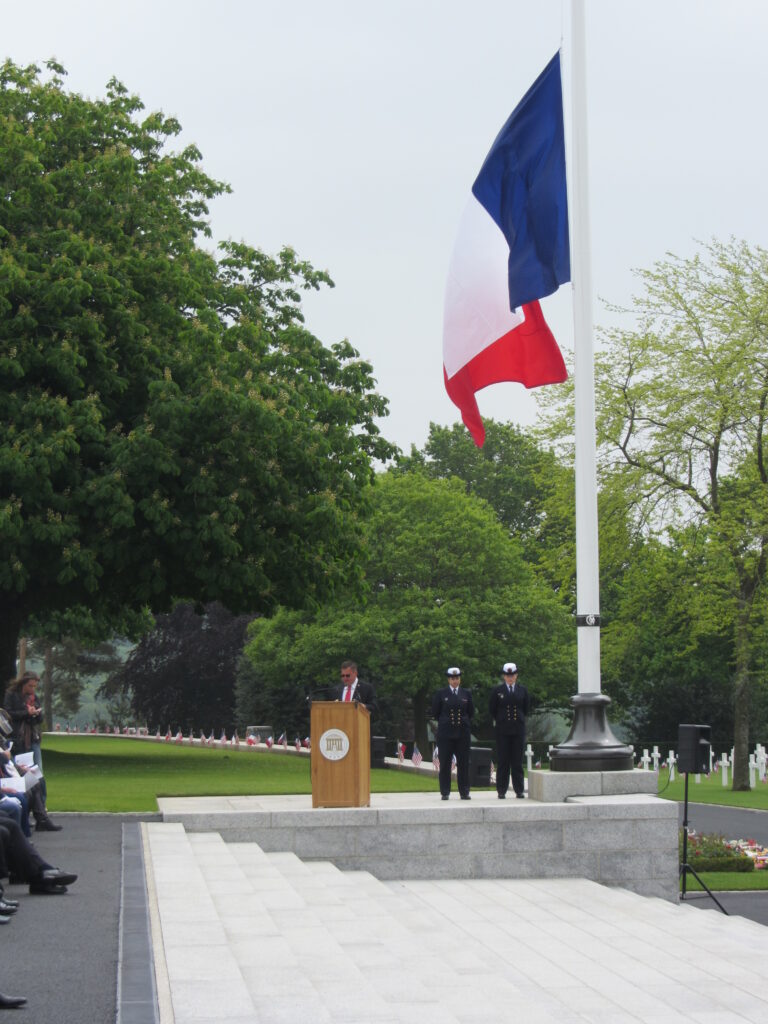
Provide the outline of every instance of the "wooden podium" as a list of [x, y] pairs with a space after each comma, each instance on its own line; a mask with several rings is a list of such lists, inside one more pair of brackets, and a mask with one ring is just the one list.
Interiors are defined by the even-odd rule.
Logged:
[[327, 701], [314, 701], [311, 706], [311, 774], [313, 807], [370, 807], [370, 713], [363, 705], [353, 702]]

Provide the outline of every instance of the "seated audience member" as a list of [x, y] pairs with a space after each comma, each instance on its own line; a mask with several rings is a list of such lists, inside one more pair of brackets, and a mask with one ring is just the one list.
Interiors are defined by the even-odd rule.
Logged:
[[[27, 671], [9, 683], [5, 694], [4, 707], [13, 727], [11, 737], [14, 747], [14, 755], [32, 752], [35, 764], [43, 771], [41, 745], [42, 708], [37, 697], [36, 692], [40, 677], [34, 672]], [[41, 783], [44, 806], [47, 800], [45, 783], [43, 779]]]
[[12, 818], [0, 812], [0, 879], [11, 878], [29, 886], [30, 894], [62, 894], [67, 892], [67, 886], [75, 882], [78, 876], [55, 867], [43, 859], [32, 844], [25, 837], [21, 829]]
[[0, 708], [0, 791], [4, 797], [18, 797], [22, 805], [22, 818], [19, 822], [26, 837], [30, 837], [29, 817], [30, 811], [36, 820], [36, 831], [60, 831], [62, 826], [55, 824], [50, 818], [45, 807], [43, 780], [41, 779], [23, 793], [16, 793], [11, 787], [3, 785], [3, 779], [27, 775], [28, 769], [23, 766], [17, 766], [11, 756], [9, 736], [13, 727], [4, 711]]

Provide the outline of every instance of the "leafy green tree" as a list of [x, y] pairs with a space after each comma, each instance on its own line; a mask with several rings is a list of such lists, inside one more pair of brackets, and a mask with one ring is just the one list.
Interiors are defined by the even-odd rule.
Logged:
[[333, 283], [286, 248], [274, 259], [243, 243], [225, 243], [216, 257], [197, 243], [208, 235], [207, 203], [228, 188], [204, 174], [194, 146], [173, 153], [166, 148], [181, 126], [161, 113], [143, 114], [141, 101], [113, 79], [104, 99], [92, 100], [65, 90], [61, 66], [21, 68], [8, 61], [0, 69], [0, 671], [11, 677], [18, 633], [73, 608], [92, 613], [107, 631], [133, 612], [167, 610], [174, 599], [220, 600], [237, 613], [316, 603], [355, 581], [363, 495], [372, 477], [371, 461], [394, 453], [373, 422], [386, 413], [386, 403], [373, 389], [372, 369], [346, 341], [327, 348], [301, 325], [300, 292]]
[[[732, 635], [723, 622], [717, 627], [707, 612], [708, 595], [700, 589], [701, 567], [684, 545], [684, 538], [671, 538], [664, 543], [652, 538], [640, 547], [636, 544], [614, 591], [612, 613], [602, 632], [602, 670], [611, 694], [624, 714], [635, 744], [646, 747], [657, 742], [676, 749], [679, 723], [703, 721], [712, 725], [712, 741], [716, 752], [730, 750], [733, 734], [733, 708], [731, 679], [727, 668], [732, 658]], [[755, 725], [766, 720], [757, 704], [750, 714]]]
[[[537, 700], [564, 699], [574, 686], [575, 644], [568, 613], [525, 561], [519, 541], [511, 539], [488, 504], [468, 494], [461, 480], [429, 480], [420, 472], [381, 475], [372, 491], [368, 524], [363, 597], [340, 598], [312, 613], [281, 611], [271, 618], [253, 622], [245, 654], [248, 664], [238, 682], [238, 718], [274, 717], [293, 731], [306, 721], [306, 696], [337, 680], [341, 659], [355, 657], [362, 675], [376, 685], [382, 716], [373, 726], [390, 736], [411, 736], [425, 744], [430, 695], [443, 684], [446, 667], [459, 664], [479, 706], [476, 732], [486, 730], [485, 698], [503, 663], [514, 657]], [[294, 723], [291, 714], [304, 716]]]
[[562, 471], [552, 452], [541, 446], [535, 436], [512, 424], [486, 420], [486, 439], [483, 448], [477, 448], [464, 425], [458, 422], [447, 428], [431, 422], [429, 436], [421, 451], [412, 446], [410, 455], [398, 459], [398, 470], [408, 472], [418, 469], [431, 479], [458, 478], [464, 482], [467, 492], [487, 501], [495, 511], [501, 523], [525, 546], [527, 557], [536, 562], [539, 538], [546, 525], [548, 502], [557, 484], [557, 477]]
[[728, 674], [732, 695], [736, 762], [733, 785], [736, 790], [748, 788], [748, 751], [753, 685], [762, 676], [766, 601], [766, 544], [768, 540], [768, 469], [765, 432], [768, 395], [768, 252], [737, 242], [712, 242], [691, 260], [671, 256], [639, 275], [646, 290], [635, 301], [636, 328], [609, 330], [596, 365], [596, 404], [603, 479], [618, 478], [639, 531], [670, 541], [673, 534], [684, 547], [689, 570], [696, 569], [698, 631], [729, 637], [730, 661], [717, 669]]
[[134, 720], [153, 728], [211, 729], [231, 732], [234, 721], [234, 691], [236, 666], [242, 651], [250, 615], [235, 616], [218, 603], [210, 603], [199, 613], [189, 602], [179, 602], [170, 613], [158, 615], [154, 629], [142, 638], [121, 667], [112, 673], [101, 689], [100, 695], [112, 701], [114, 709], [120, 707], [120, 696], [129, 698]]

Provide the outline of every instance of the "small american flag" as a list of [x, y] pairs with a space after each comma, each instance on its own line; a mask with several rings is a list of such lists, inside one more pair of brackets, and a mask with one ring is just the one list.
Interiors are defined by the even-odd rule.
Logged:
[[307, 749], [311, 749], [311, 740], [310, 736], [306, 736], [303, 742], [303, 746]]
[[434, 768], [439, 771], [440, 764], [437, 745], [433, 748], [432, 763]]
[[397, 745], [398, 749], [398, 759], [401, 764], [404, 762], [405, 750], [405, 745], [398, 741]]
[[414, 743], [411, 760], [413, 765], [417, 767], [422, 763], [422, 756], [419, 750], [417, 745]]
[[295, 740], [295, 750], [300, 751], [302, 746], [301, 741], [301, 739], [297, 736]]
[[278, 739], [278, 744], [282, 745], [284, 749], [287, 748], [287, 739], [286, 734], [284, 731]]
[[271, 735], [266, 739], [266, 744], [267, 748], [271, 749], [273, 745], [274, 741], [273, 742], [273, 738]]

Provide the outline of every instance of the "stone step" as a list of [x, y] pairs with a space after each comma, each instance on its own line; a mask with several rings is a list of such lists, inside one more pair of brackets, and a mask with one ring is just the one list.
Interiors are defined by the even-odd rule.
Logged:
[[362, 871], [342, 881], [342, 873], [328, 865], [306, 864], [291, 854], [265, 854], [254, 844], [227, 844], [214, 834], [190, 836], [192, 849], [211, 887], [212, 896], [257, 1010], [275, 1020], [303, 1018], [315, 1021], [413, 1022], [413, 1007], [418, 1004], [420, 1020], [458, 1022], [417, 975], [404, 974], [399, 950], [407, 936], [394, 918], [389, 917], [365, 889], [373, 886], [381, 898], [392, 901], [388, 888]]
[[160, 935], [153, 934], [156, 960], [161, 952], [162, 979], [158, 979], [161, 1000], [166, 989], [172, 1004], [175, 1024], [197, 1021], [227, 1019], [231, 1022], [258, 1021], [256, 1010], [221, 921], [205, 877], [193, 854], [189, 839], [182, 825], [153, 823], [145, 823], [143, 827], [149, 858], [147, 872]]

